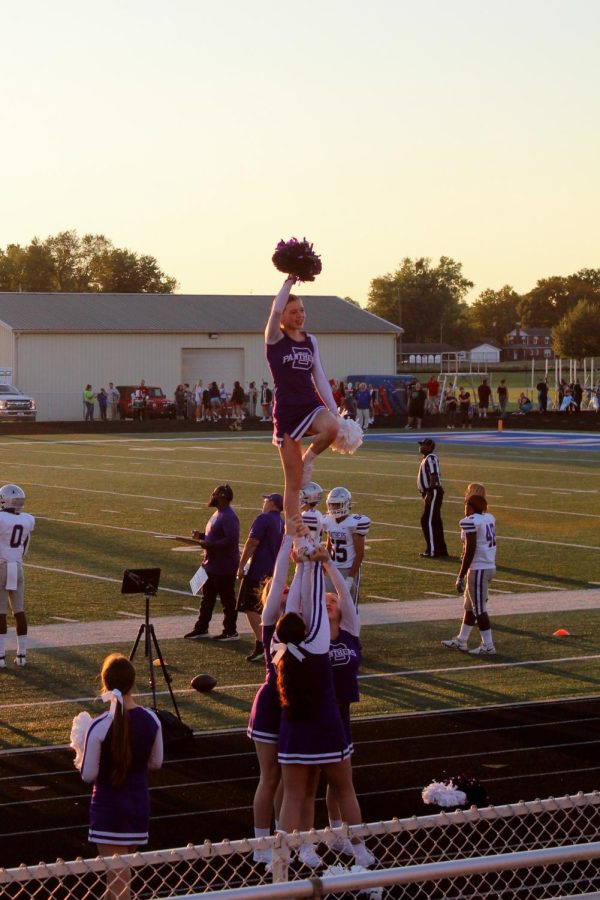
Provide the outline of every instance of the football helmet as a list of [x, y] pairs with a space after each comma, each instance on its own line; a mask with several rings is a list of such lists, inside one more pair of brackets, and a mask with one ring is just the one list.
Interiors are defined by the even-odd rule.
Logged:
[[0, 507], [4, 510], [20, 510], [24, 505], [26, 495], [20, 487], [14, 484], [6, 484], [0, 488]]
[[308, 504], [317, 504], [322, 500], [324, 491], [320, 485], [314, 481], [310, 481], [300, 489], [300, 501], [301, 505]]
[[329, 514], [337, 518], [349, 514], [352, 504], [352, 497], [350, 491], [343, 487], [335, 487], [329, 493], [326, 500], [327, 510]]

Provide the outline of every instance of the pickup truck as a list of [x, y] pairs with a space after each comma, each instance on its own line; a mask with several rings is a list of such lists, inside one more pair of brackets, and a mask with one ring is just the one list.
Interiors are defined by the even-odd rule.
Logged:
[[36, 403], [33, 398], [25, 394], [12, 385], [0, 384], [0, 422], [5, 421], [19, 421], [36, 422]]

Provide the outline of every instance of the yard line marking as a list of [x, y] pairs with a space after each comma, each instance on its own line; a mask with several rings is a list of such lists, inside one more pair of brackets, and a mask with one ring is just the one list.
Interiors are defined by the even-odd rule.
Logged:
[[[429, 595], [437, 597], [441, 597], [450, 598], [454, 596], [453, 594], [439, 592], [433, 591], [425, 591], [424, 594]], [[507, 591], [506, 593], [511, 593]]]
[[110, 509], [100, 509], [101, 513], [102, 512], [113, 514], [117, 514], [121, 512], [122, 511]]
[[[553, 545], [570, 548], [594, 550], [600, 550], [600, 546], [569, 543], [562, 541], [554, 541], [514, 536], [501, 535], [501, 541], [512, 541], [534, 543]], [[371, 520], [373, 525], [389, 528], [397, 528], [421, 531], [420, 526], [378, 521], [376, 520]], [[375, 540], [370, 538], [368, 540]]]
[[182, 607], [182, 610], [191, 612], [196, 613], [198, 612], [198, 608], [196, 606], [195, 608], [191, 607]]
[[[33, 569], [60, 574], [64, 574], [94, 580], [121, 585], [122, 579], [118, 579], [86, 573], [45, 566], [29, 563], [23, 563], [24, 566]], [[172, 589], [162, 586], [160, 587], [161, 592], [166, 592], [185, 596], [189, 596], [191, 592], [182, 590]]]
[[[77, 513], [72, 511], [61, 511], [61, 515], [73, 516], [78, 514]], [[59, 521], [61, 520], [56, 520]]]
[[[453, 572], [397, 564], [378, 562], [366, 559], [362, 565], [368, 565], [405, 570], [417, 572], [422, 572], [431, 575], [436, 575], [455, 578], [457, 573]], [[544, 585], [536, 583], [530, 582], [519, 581], [511, 579], [504, 579], [495, 577], [493, 581], [502, 583], [511, 584], [524, 585], [528, 587], [538, 587], [547, 590], [559, 591], [564, 589], [557, 586]]]
[[162, 511], [158, 508], [153, 508], [143, 507], [144, 511], [150, 511], [154, 512], [155, 511], [157, 512]]
[[[502, 663], [485, 663], [477, 665], [475, 658], [471, 657], [477, 667], [476, 671], [497, 668], [521, 668], [529, 666], [550, 665], [556, 663], [564, 663], [600, 659], [600, 654], [592, 654], [573, 657], [551, 658]], [[388, 673], [376, 673], [357, 676], [359, 680], [377, 680], [389, 677], [403, 677], [436, 674], [446, 674], [450, 672], [464, 672], [473, 671], [473, 664], [464, 666], [448, 667], [419, 670], [399, 670]]]
[[48, 617], [50, 618], [59, 621], [70, 623], [78, 623], [80, 620], [75, 619], [71, 618], [53, 615], [52, 615]]
[[141, 614], [137, 613], [130, 613], [132, 612], [118, 610], [117, 615], [123, 616], [131, 618], [140, 619], [144, 618]]

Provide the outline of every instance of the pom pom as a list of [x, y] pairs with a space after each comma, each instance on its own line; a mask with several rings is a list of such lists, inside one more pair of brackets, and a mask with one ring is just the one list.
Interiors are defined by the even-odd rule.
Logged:
[[432, 804], [446, 808], [450, 807], [461, 806], [466, 803], [467, 797], [463, 791], [457, 789], [452, 781], [446, 782], [437, 782], [433, 781], [426, 787], [422, 791], [422, 799], [425, 804]]
[[70, 738], [70, 746], [76, 753], [74, 764], [77, 769], [81, 769], [86, 735], [93, 720], [91, 716], [88, 712], [84, 711], [74, 717], [71, 729]]
[[363, 432], [359, 425], [353, 420], [345, 418], [339, 417], [338, 421], [339, 427], [338, 433], [335, 440], [331, 445], [332, 450], [341, 454], [354, 454], [363, 442]]
[[280, 271], [294, 276], [301, 281], [314, 281], [316, 275], [322, 271], [322, 264], [319, 255], [314, 252], [313, 247], [305, 238], [301, 241], [293, 237], [288, 242], [282, 240], [278, 243], [272, 258], [275, 267]]

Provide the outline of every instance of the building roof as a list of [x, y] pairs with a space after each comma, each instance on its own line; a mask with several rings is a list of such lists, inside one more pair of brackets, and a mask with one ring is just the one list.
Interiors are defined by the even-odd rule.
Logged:
[[[0, 292], [0, 324], [19, 333], [162, 333], [194, 332], [217, 333], [261, 333], [264, 329], [272, 301], [272, 296], [145, 294]], [[401, 328], [336, 296], [303, 296], [309, 329], [313, 327], [316, 333], [396, 334], [403, 332]]]
[[475, 350], [479, 348], [488, 346], [499, 350], [503, 349], [503, 345], [493, 339], [484, 339], [472, 345], [469, 345], [469, 350]]
[[528, 327], [519, 326], [512, 330], [509, 335], [521, 334], [527, 336], [550, 336], [552, 332], [551, 327]]

